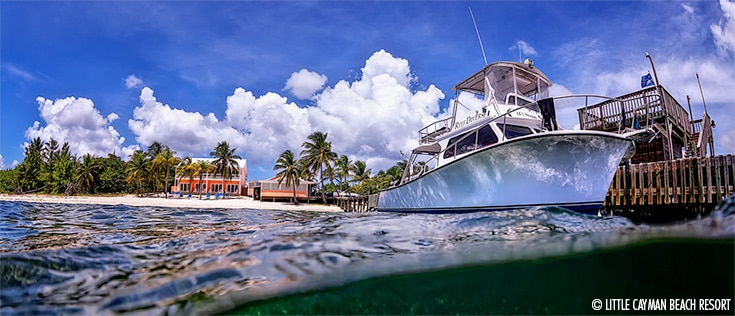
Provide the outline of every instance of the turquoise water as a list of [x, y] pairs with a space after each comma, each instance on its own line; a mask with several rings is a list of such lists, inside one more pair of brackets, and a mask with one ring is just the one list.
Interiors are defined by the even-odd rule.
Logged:
[[[558, 208], [542, 208], [502, 212], [439, 215], [376, 213], [365, 214], [251, 210], [205, 209], [44, 204], [0, 201], [0, 314], [112, 314], [123, 313], [160, 314], [508, 314], [734, 314], [735, 264], [735, 201], [731, 201], [706, 218], [667, 225], [636, 224], [622, 217], [600, 217], [577, 214]], [[633, 311], [632, 300], [657, 299], [667, 302], [665, 311]], [[731, 300], [727, 309], [703, 311], [713, 299]], [[670, 310], [684, 305], [667, 304], [693, 298], [695, 310]], [[592, 309], [595, 298], [602, 302], [601, 310]], [[617, 306], [614, 299], [629, 300]]]

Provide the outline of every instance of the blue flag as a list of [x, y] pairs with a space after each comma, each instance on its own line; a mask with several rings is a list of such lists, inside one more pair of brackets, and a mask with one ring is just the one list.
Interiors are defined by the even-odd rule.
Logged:
[[645, 88], [645, 87], [654, 85], [652, 78], [650, 73], [647, 74], [642, 76], [641, 79], [641, 88]]

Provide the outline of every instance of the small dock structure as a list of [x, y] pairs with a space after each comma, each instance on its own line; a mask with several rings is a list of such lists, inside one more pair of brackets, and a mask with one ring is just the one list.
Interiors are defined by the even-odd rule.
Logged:
[[372, 195], [337, 196], [333, 197], [335, 205], [339, 206], [343, 211], [348, 212], [366, 212], [375, 211], [377, 206], [378, 194], [370, 194]]

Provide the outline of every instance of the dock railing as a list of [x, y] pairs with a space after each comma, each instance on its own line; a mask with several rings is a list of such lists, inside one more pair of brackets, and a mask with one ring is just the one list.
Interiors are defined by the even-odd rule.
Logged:
[[657, 162], [626, 165], [619, 167], [614, 177], [606, 198], [606, 207], [668, 205], [686, 205], [690, 206], [705, 205], [715, 205], [725, 198], [735, 193], [735, 156], [730, 154], [711, 157], [699, 157]]
[[606, 101], [577, 109], [581, 129], [588, 130], [621, 131], [621, 126], [630, 128], [637, 117], [640, 126], [650, 126], [654, 122], [664, 122], [671, 119], [673, 125], [680, 130], [691, 133], [691, 127], [688, 114], [684, 109], [663, 86], [660, 86], [661, 96], [659, 96], [659, 90], [657, 86], [652, 86]]

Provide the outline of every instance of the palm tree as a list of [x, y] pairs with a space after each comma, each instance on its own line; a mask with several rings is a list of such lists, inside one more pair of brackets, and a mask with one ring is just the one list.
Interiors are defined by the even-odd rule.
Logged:
[[27, 156], [32, 153], [37, 153], [40, 155], [43, 151], [44, 143], [45, 142], [41, 141], [40, 137], [35, 137], [31, 142], [25, 149], [24, 151], [24, 155]]
[[150, 161], [146, 159], [146, 154], [139, 150], [138, 150], [131, 155], [131, 159], [128, 163], [128, 166], [125, 171], [127, 175], [126, 180], [128, 183], [135, 182], [137, 183], [138, 193], [140, 196], [142, 193], [142, 180], [148, 176], [150, 171]]
[[315, 172], [319, 171], [319, 176], [321, 187], [322, 202], [326, 204], [326, 199], [324, 187], [325, 172], [330, 173], [332, 168], [330, 163], [337, 159], [337, 154], [331, 151], [331, 142], [326, 141], [327, 135], [329, 134], [317, 131], [307, 137], [311, 142], [307, 141], [302, 144], [303, 149], [301, 154], [304, 158], [308, 168]]
[[75, 178], [75, 182], [80, 185], [85, 189], [87, 193], [93, 193], [96, 180], [101, 169], [99, 164], [93, 158], [90, 154], [85, 154], [82, 159], [81, 163], [77, 167]]
[[161, 152], [152, 160], [153, 166], [157, 166], [156, 170], [157, 169], [165, 170], [164, 182], [164, 186], [166, 197], [167, 199], [169, 190], [168, 184], [169, 174], [169, 170], [177, 165], [178, 161], [178, 158], [174, 157], [174, 152], [168, 148], [166, 148]]
[[165, 150], [170, 150], [168, 146], [164, 145], [157, 141], [155, 141], [150, 145], [148, 147], [146, 153], [146, 154], [150, 160], [154, 159], [157, 155]]
[[364, 182], [370, 178], [371, 170], [366, 167], [365, 161], [357, 161], [353, 162], [355, 163], [350, 166], [350, 170], [353, 176], [352, 181], [358, 183], [356, 190], [358, 193], [362, 193], [363, 187]]
[[194, 174], [199, 177], [199, 198], [201, 201], [202, 195], [202, 182], [204, 174], [211, 172], [214, 170], [214, 166], [209, 162], [204, 160], [201, 160], [195, 163], [194, 164]]
[[242, 159], [240, 155], [234, 154], [236, 148], [230, 148], [229, 144], [225, 141], [218, 143], [218, 144], [210, 154], [214, 159], [213, 164], [215, 168], [215, 174], [219, 174], [222, 175], [222, 189], [223, 197], [224, 199], [225, 185], [225, 178], [231, 179], [233, 172], [239, 169], [239, 164], [235, 159]]
[[349, 176], [350, 166], [352, 163], [349, 158], [345, 155], [341, 155], [335, 162], [335, 174], [337, 177], [339, 185], [339, 190], [347, 190], [343, 187], [343, 183], [347, 182]]
[[194, 175], [194, 164], [191, 157], [187, 156], [180, 160], [180, 161], [176, 168], [176, 173], [180, 175], [178, 178], [179, 182], [185, 177], [189, 177], [189, 188], [188, 190], [190, 194], [192, 191], [192, 187]]
[[55, 160], [59, 153], [58, 148], [59, 150], [59, 146], [58, 141], [57, 142], [54, 138], [50, 138], [49, 142], [45, 143], [45, 145], [43, 149], [43, 158], [48, 166], [50, 166], [54, 164]]
[[300, 184], [301, 172], [301, 167], [299, 161], [294, 159], [294, 153], [290, 150], [286, 150], [281, 154], [277, 160], [273, 170], [281, 170], [277, 173], [278, 183], [280, 186], [284, 179], [287, 187], [292, 185], [293, 191], [293, 203], [297, 205], [299, 204], [296, 197], [296, 187]]

